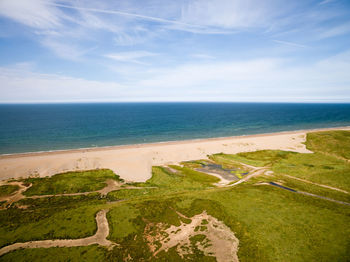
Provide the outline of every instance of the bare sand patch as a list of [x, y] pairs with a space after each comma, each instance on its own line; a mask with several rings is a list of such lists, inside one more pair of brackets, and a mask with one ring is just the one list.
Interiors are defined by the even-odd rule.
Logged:
[[8, 196], [6, 196], [0, 197], [0, 202], [2, 201], [6, 201], [6, 204], [9, 205], [20, 200], [24, 198], [24, 197], [22, 193], [28, 189], [30, 186], [31, 188], [31, 184], [27, 185], [21, 182], [19, 182], [13, 181], [15, 182], [0, 181], [0, 185], [15, 185], [19, 186], [19, 190], [16, 191], [12, 194]]
[[[218, 262], [239, 261], [237, 255], [239, 241], [231, 230], [224, 223], [209, 215], [205, 211], [200, 214], [196, 215], [191, 218], [184, 217], [192, 221], [188, 224], [182, 222], [180, 226], [176, 226], [172, 225], [166, 229], [166, 225], [160, 223], [151, 227], [146, 227], [145, 232], [145, 237], [155, 257], [160, 252], [175, 247], [179, 255], [183, 257], [184, 255], [193, 253], [193, 244], [206, 255], [215, 256]], [[195, 236], [202, 236], [201, 241], [194, 241]], [[180, 216], [184, 216], [178, 213]]]

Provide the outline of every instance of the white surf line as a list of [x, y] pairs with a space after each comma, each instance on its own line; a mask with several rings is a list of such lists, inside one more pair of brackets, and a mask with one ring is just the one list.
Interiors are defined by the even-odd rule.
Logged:
[[322, 187], [329, 189], [335, 190], [346, 194], [348, 194], [350, 193], [346, 191], [338, 188], [333, 187], [326, 185], [320, 184], [306, 180], [292, 176], [286, 174], [282, 174], [282, 175], [292, 179], [298, 180], [303, 182], [308, 183]]
[[32, 241], [21, 243], [17, 243], [4, 247], [0, 249], [0, 256], [12, 251], [22, 248], [40, 248], [63, 247], [69, 247], [86, 246], [96, 244], [107, 247], [112, 247], [117, 244], [106, 239], [109, 234], [109, 228], [108, 221], [106, 217], [108, 210], [100, 210], [96, 216], [97, 229], [96, 233], [92, 236], [84, 238], [76, 239], [66, 239], [50, 240]]

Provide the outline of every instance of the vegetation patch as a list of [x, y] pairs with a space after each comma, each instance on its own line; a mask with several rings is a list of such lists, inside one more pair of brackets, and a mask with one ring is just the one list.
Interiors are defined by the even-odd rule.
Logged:
[[114, 173], [110, 170], [106, 169], [98, 169], [96, 170], [85, 171], [77, 172], [70, 172], [58, 174], [51, 177], [39, 178], [30, 178], [23, 180], [26, 183], [32, 183], [32, 186], [27, 190], [23, 194], [27, 196], [40, 195], [66, 194], [71, 193], [89, 192], [99, 190], [106, 186], [106, 180], [111, 179], [118, 181], [120, 181], [119, 176]]
[[313, 132], [307, 134], [306, 147], [310, 150], [314, 152], [320, 152], [332, 155], [340, 158], [350, 160], [350, 131], [346, 131], [338, 130], [340, 131], [335, 131]]
[[19, 190], [19, 186], [17, 185], [1, 185], [0, 188], [0, 197], [7, 196], [8, 196]]
[[26, 249], [17, 250], [13, 252], [3, 255], [5, 256], [0, 257], [0, 261], [15, 262], [22, 261], [29, 262], [38, 261], [47, 262], [48, 260], [54, 262], [70, 261], [72, 262], [89, 261], [93, 262], [98, 261], [107, 261], [106, 258], [107, 249], [103, 248], [96, 245], [91, 245], [93, 246], [81, 247], [57, 248], [58, 247], [50, 248]]

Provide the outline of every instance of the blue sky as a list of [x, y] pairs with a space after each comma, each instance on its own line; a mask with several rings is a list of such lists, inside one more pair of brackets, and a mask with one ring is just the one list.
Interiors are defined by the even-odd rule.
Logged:
[[104, 0], [99, 1], [85, 0], [64, 1], [46, 0], [0, 0], [0, 102], [89, 102], [162, 101], [232, 101], [265, 102], [350, 102], [350, 0], [298, 0], [294, 1], [262, 0]]

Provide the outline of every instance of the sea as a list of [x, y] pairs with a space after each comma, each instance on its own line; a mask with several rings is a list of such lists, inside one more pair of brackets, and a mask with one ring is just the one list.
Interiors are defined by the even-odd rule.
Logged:
[[0, 104], [0, 154], [8, 154], [96, 147], [147, 143], [246, 135], [297, 130], [347, 126], [350, 126], [350, 104], [282, 103], [85, 103], [68, 104], [63, 103], [59, 104]]

